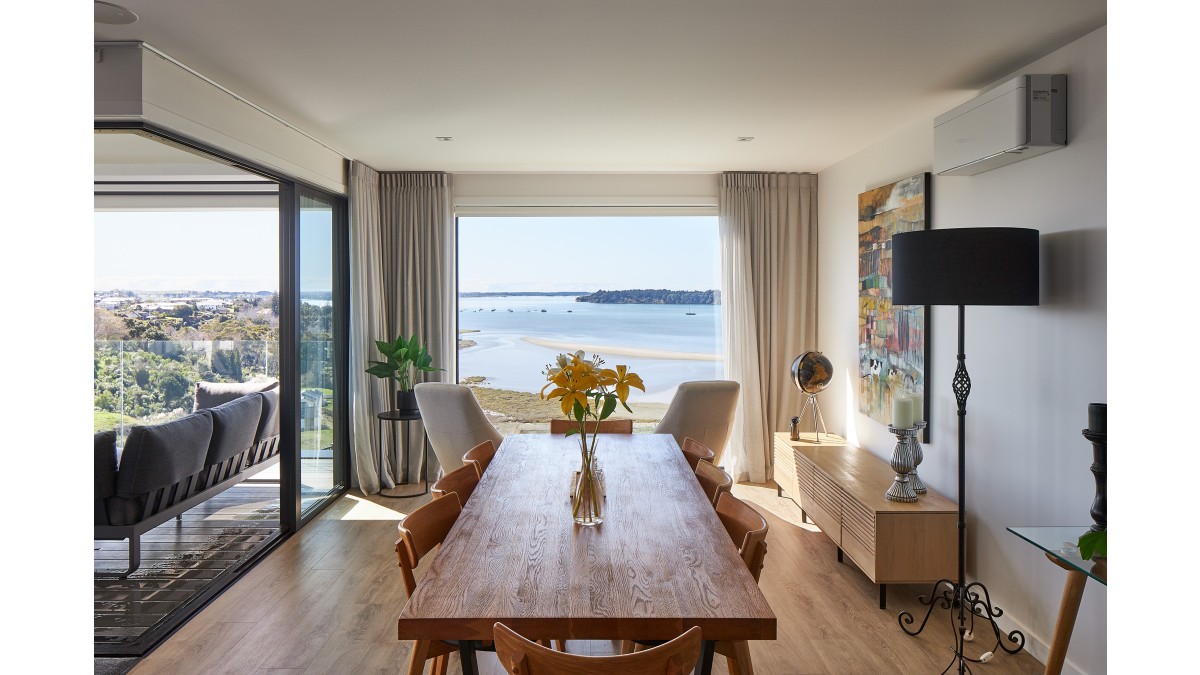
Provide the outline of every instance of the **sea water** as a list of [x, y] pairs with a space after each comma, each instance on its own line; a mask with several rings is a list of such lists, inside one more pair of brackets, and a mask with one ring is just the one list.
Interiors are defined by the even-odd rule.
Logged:
[[572, 296], [503, 296], [459, 298], [458, 329], [480, 331], [460, 334], [461, 339], [475, 341], [476, 345], [459, 351], [458, 377], [486, 376], [483, 386], [530, 392], [540, 392], [546, 381], [542, 371], [566, 348], [546, 347], [526, 342], [525, 337], [571, 344], [714, 355], [718, 360], [689, 360], [600, 353], [608, 368], [620, 364], [639, 374], [647, 385], [645, 396], [636, 396], [641, 400], [668, 402], [680, 382], [722, 378], [720, 305], [605, 304], [576, 302]]

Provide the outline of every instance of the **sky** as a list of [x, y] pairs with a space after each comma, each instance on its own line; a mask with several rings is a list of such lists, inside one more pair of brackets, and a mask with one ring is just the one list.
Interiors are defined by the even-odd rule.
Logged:
[[672, 290], [709, 290], [719, 288], [720, 251], [717, 216], [676, 216], [668, 217], [460, 217], [458, 222], [459, 292], [518, 291], [583, 291], [664, 288]]
[[[155, 291], [186, 290], [239, 292], [276, 291], [279, 285], [278, 254], [278, 212], [273, 209], [239, 211], [210, 210], [198, 211], [95, 211], [94, 216], [94, 291], [117, 289]], [[326, 291], [331, 289], [332, 262], [330, 220], [328, 212], [304, 209], [302, 213], [301, 234], [301, 288], [305, 291]]]

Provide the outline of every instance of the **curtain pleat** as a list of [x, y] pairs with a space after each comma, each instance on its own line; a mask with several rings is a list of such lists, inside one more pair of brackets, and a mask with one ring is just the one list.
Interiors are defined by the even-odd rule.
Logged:
[[385, 292], [379, 193], [379, 173], [357, 161], [350, 165], [349, 190], [350, 250], [349, 407], [351, 424], [352, 474], [357, 480], [356, 484], [366, 493], [377, 493], [381, 487], [378, 465], [379, 431], [375, 414], [389, 408], [390, 389], [386, 382], [364, 372], [368, 361], [377, 358], [374, 341], [387, 335], [387, 296]]
[[[388, 339], [415, 334], [428, 345], [435, 366], [444, 370], [427, 374], [417, 373], [414, 383], [425, 381], [457, 382], [456, 363], [457, 342], [455, 309], [456, 303], [456, 236], [450, 174], [437, 172], [386, 172], [379, 175], [383, 286], [387, 294], [384, 302]], [[409, 457], [409, 476], [402, 476], [400, 457], [389, 458], [381, 481], [384, 489], [398, 483], [420, 481], [423, 475], [436, 475], [437, 464], [433, 452], [428, 455], [429, 466], [421, 466], [420, 458], [425, 432], [415, 424], [408, 436], [408, 446], [399, 450]]]
[[790, 375], [791, 362], [805, 351], [817, 349], [817, 252], [816, 175], [792, 173], [724, 173], [722, 177], [719, 199], [719, 224], [722, 243], [722, 312], [724, 331], [724, 355], [728, 378], [741, 383], [741, 399], [727, 450], [728, 466], [736, 479], [764, 483], [772, 474], [772, 432], [786, 430], [790, 417], [799, 413], [803, 400]]

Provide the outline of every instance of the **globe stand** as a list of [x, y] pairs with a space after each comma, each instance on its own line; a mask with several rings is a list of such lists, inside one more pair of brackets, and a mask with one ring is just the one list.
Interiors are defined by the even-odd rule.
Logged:
[[808, 393], [805, 403], [799, 416], [799, 421], [802, 422], [807, 411], [811, 408], [813, 412], [814, 426], [815, 444], [821, 444], [820, 436], [820, 432], [817, 427], [818, 423], [826, 435], [830, 435], [827, 429], [820, 411], [816, 393]]
[[828, 386], [832, 378], [833, 370], [832, 365], [824, 355], [816, 351], [808, 351], [797, 357], [791, 366], [791, 375], [796, 385], [807, 398], [799, 416], [795, 418], [795, 427], [794, 434], [798, 434], [800, 423], [810, 408], [813, 412], [815, 444], [820, 444], [820, 430], [824, 430], [826, 436], [830, 435], [827, 429], [816, 398], [817, 394]]

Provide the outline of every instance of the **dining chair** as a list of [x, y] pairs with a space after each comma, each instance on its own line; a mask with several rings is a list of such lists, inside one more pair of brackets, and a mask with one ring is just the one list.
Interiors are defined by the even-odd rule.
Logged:
[[425, 431], [443, 472], [450, 472], [463, 466], [463, 454], [486, 439], [492, 441], [497, 448], [504, 438], [488, 420], [471, 389], [461, 385], [442, 383], [417, 383], [414, 388]]
[[686, 437], [681, 445], [681, 449], [693, 471], [695, 471], [699, 462], [704, 462], [711, 463], [715, 457], [715, 453], [710, 449], [698, 441], [690, 437]]
[[[399, 537], [395, 547], [407, 595], [411, 597], [416, 588], [414, 571], [423, 557], [442, 542], [453, 525], [461, 511], [461, 502], [456, 494], [447, 494], [445, 498], [434, 499], [410, 513], [398, 526]], [[444, 672], [448, 664], [448, 655], [458, 650], [458, 645], [437, 640], [418, 640], [413, 643], [410, 653], [407, 675], [420, 675], [424, 670], [425, 662], [434, 658], [434, 673]]]
[[[732, 540], [755, 581], [759, 581], [767, 549], [766, 538], [769, 525], [762, 515], [747, 503], [727, 491], [717, 499], [716, 510], [718, 516]], [[715, 642], [715, 652], [726, 657], [730, 675], [753, 675], [753, 667], [747, 641], [726, 641]]]
[[[597, 422], [593, 421], [586, 422], [587, 433], [594, 433], [598, 427], [600, 433], [619, 434], [633, 434], [633, 419], [608, 419]], [[565, 419], [550, 419], [550, 434], [564, 434], [572, 430], [577, 430], [580, 426], [575, 420]]]
[[445, 474], [431, 486], [431, 493], [436, 500], [451, 493], [456, 493], [461, 503], [465, 505], [469, 500], [480, 479], [476, 464], [472, 462], [464, 465], [455, 470]]
[[695, 470], [696, 477], [709, 500], [714, 506], [722, 494], [729, 492], [732, 488], [733, 480], [724, 470], [707, 462], [702, 461], [697, 463]]
[[478, 477], [481, 479], [483, 475], [495, 454], [497, 449], [491, 440], [486, 440], [472, 448], [464, 454], [462, 459], [465, 464], [472, 464], [476, 469]]
[[554, 651], [525, 638], [498, 621], [492, 629], [497, 655], [506, 673], [521, 675], [680, 675], [692, 672], [699, 658], [702, 638], [700, 628], [695, 626], [671, 641], [638, 653], [609, 656], [583, 656]]
[[713, 463], [719, 465], [731, 430], [740, 390], [738, 382], [724, 380], [684, 382], [680, 384], [666, 412], [653, 433], [672, 434], [681, 446], [690, 436], [715, 452]]

